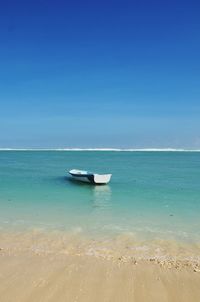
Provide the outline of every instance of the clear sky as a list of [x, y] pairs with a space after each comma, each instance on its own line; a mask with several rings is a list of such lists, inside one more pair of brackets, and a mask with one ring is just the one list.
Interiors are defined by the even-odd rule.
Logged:
[[149, 147], [200, 148], [200, 1], [116, 1], [67, 1], [35, 0], [23, 1], [7, 0], [0, 3], [0, 147], [51, 147], [119, 147], [142, 148]]

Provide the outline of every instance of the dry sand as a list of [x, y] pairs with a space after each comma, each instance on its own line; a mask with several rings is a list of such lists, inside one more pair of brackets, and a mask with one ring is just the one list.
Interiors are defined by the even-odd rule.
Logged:
[[85, 249], [89, 242], [84, 243], [79, 239], [60, 238], [57, 242], [55, 234], [49, 238], [39, 234], [6, 234], [0, 234], [1, 245], [0, 256], [0, 302], [22, 302], [26, 301], [31, 302], [35, 301], [68, 302], [119, 302], [134, 301], [141, 302], [200, 302], [200, 268], [197, 262], [187, 260], [171, 258], [167, 260], [162, 258], [151, 258], [145, 259], [136, 255], [132, 256], [123, 254], [122, 250], [113, 252], [102, 248], [103, 254], [91, 252], [91, 245], [86, 254]]

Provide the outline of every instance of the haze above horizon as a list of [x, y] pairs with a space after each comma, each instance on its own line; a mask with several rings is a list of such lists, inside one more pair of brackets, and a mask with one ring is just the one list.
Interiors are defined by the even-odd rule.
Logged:
[[145, 1], [141, 2], [131, 1], [76, 1], [72, 2], [39, 0], [33, 1], [11, 1], [1, 3], [0, 16], [0, 34], [1, 38], [0, 57], [0, 148], [68, 148], [122, 148], [136, 149], [151, 148], [200, 149], [200, 84], [200, 17], [200, 4], [195, 1], [169, 1], [165, 3], [158, 1]]

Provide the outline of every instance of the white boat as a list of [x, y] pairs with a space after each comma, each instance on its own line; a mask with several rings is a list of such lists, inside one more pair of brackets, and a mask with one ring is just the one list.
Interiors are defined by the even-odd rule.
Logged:
[[67, 172], [74, 178], [72, 179], [74, 179], [85, 182], [88, 182], [94, 184], [106, 184], [110, 181], [112, 174], [98, 174], [86, 171], [74, 169], [71, 170]]

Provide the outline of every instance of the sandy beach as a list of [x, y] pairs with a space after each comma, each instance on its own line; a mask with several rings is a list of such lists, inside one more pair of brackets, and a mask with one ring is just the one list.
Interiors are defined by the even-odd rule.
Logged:
[[151, 258], [145, 259], [134, 253], [125, 254], [123, 251], [124, 240], [120, 250], [119, 245], [114, 247], [113, 251], [100, 247], [100, 243], [93, 245], [93, 250], [89, 241], [85, 242], [76, 236], [71, 237], [55, 234], [48, 235], [38, 232], [15, 233], [1, 233], [0, 266], [0, 293], [1, 301], [7, 302], [44, 301], [68, 301], [72, 302], [109, 301], [136, 301], [141, 302], [145, 301], [154, 302], [158, 301], [179, 302], [195, 302], [200, 300], [200, 268], [199, 263], [191, 260], [181, 260], [176, 257], [166, 258]]

